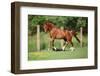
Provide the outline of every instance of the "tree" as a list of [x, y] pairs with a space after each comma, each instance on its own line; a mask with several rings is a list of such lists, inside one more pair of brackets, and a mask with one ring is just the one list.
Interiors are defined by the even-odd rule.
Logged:
[[39, 25], [40, 25], [41, 30], [39, 31], [43, 31], [43, 28], [42, 28], [45, 21], [49, 21], [53, 23], [54, 23], [54, 25], [58, 26], [56, 27], [61, 27], [62, 26], [66, 29], [73, 29], [79, 31], [80, 27], [83, 27], [86, 31], [87, 32], [88, 25], [87, 27], [88, 23], [88, 18], [86, 17], [79, 17], [65, 16], [51, 16], [37, 15], [28, 15], [28, 32], [32, 33], [32, 34], [36, 33], [36, 26]]

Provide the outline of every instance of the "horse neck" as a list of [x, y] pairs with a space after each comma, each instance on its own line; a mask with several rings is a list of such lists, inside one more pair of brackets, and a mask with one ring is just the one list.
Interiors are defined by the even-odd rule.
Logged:
[[54, 24], [50, 23], [49, 26], [49, 31], [50, 31], [54, 28], [55, 28]]

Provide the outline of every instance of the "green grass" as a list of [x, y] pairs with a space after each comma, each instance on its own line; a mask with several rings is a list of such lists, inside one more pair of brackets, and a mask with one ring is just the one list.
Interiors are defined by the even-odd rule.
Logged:
[[65, 51], [48, 51], [34, 52], [29, 52], [28, 57], [29, 60], [49, 60], [62, 59], [74, 59], [85, 58], [89, 57], [87, 55], [87, 47], [82, 48], [84, 49], [78, 48], [77, 48], [73, 51], [69, 50]]
[[[49, 35], [47, 33], [41, 32], [40, 35], [40, 39], [41, 37], [40, 42], [40, 47], [41, 51], [37, 51], [37, 46], [36, 42], [37, 44], [36, 40], [36, 38], [37, 40], [36, 35], [30, 36], [28, 38], [28, 60], [48, 60], [63, 59], [72, 59], [87, 58], [88, 56], [87, 44], [88, 40], [87, 42], [87, 36], [83, 36], [83, 47], [80, 47], [80, 44], [75, 40], [77, 39], [73, 38], [73, 41], [75, 49], [76, 50], [72, 51], [69, 49], [71, 46], [71, 45], [66, 46], [66, 47], [65, 51], [58, 51], [48, 50], [50, 51], [47, 50], [49, 46], [50, 42], [49, 44]], [[57, 48], [61, 48], [61, 40], [55, 40], [55, 47]]]

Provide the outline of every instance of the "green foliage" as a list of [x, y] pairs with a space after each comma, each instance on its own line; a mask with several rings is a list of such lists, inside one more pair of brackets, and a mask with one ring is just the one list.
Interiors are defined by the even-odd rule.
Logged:
[[79, 17], [65, 16], [50, 16], [36, 15], [28, 15], [28, 32], [33, 34], [37, 32], [35, 32], [36, 30], [36, 26], [39, 25], [41, 26], [41, 31], [43, 31], [43, 29], [42, 28], [45, 21], [49, 21], [53, 23], [58, 27], [59, 27], [63, 26], [64, 28], [78, 30], [81, 28], [79, 27], [84, 27], [84, 29], [87, 29], [88, 19], [87, 17]]

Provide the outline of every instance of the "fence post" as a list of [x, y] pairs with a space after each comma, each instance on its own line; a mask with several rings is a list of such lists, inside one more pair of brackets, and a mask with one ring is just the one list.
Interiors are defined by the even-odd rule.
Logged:
[[82, 39], [83, 33], [82, 34], [83, 30], [83, 29], [84, 28], [80, 27], [80, 45], [82, 48], [83, 37]]
[[37, 25], [37, 51], [40, 51], [40, 25]]
[[[61, 38], [61, 47], [63, 47], [63, 40]], [[64, 30], [63, 26], [61, 26], [61, 30]]]

